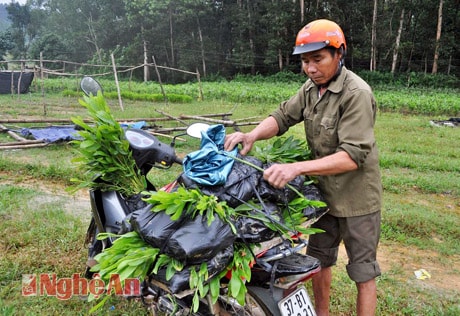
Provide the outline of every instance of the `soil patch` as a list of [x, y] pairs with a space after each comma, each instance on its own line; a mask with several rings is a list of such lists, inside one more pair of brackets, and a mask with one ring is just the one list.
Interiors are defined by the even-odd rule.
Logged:
[[4, 173], [0, 173], [0, 177], [3, 185], [13, 185], [19, 187], [31, 189], [42, 192], [42, 195], [37, 195], [27, 203], [33, 205], [35, 209], [41, 205], [53, 203], [57, 203], [62, 206], [65, 211], [76, 216], [89, 221], [91, 217], [91, 211], [88, 191], [82, 190], [78, 191], [73, 194], [66, 191], [68, 188], [64, 185], [60, 183], [46, 182], [40, 181], [33, 178], [22, 178], [20, 183], [14, 181]]
[[[382, 243], [381, 241], [377, 255], [382, 274], [391, 273], [392, 277], [402, 282], [410, 282], [423, 287], [429, 287], [436, 291], [449, 291], [454, 290], [458, 291], [460, 288], [460, 255], [449, 256], [449, 260], [444, 260], [437, 252], [430, 250], [421, 250], [415, 247], [410, 247], [404, 246], [394, 243]], [[345, 266], [348, 260], [343, 243], [339, 250], [338, 266]], [[421, 269], [426, 270], [432, 277], [422, 280], [417, 279], [414, 272]]]

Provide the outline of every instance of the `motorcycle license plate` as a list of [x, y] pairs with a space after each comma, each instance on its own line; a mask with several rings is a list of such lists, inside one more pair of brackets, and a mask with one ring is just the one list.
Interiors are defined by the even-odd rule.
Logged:
[[278, 304], [280, 311], [282, 316], [299, 316], [297, 315], [306, 316], [316, 316], [316, 314], [313, 306], [307, 292], [304, 287], [300, 287], [295, 291], [288, 296], [282, 299]]

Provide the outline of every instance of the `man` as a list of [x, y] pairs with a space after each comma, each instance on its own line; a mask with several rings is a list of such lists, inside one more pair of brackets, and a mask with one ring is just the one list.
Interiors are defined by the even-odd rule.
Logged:
[[286, 164], [276, 164], [265, 170], [263, 177], [274, 187], [281, 188], [298, 175], [317, 176], [319, 186], [331, 211], [313, 225], [322, 229], [326, 232], [310, 236], [308, 254], [320, 259], [323, 269], [312, 279], [316, 313], [320, 316], [329, 314], [329, 300], [332, 275], [331, 267], [336, 263], [339, 245], [343, 240], [349, 260], [347, 267], [348, 276], [357, 284], [358, 293], [356, 305], [357, 315], [375, 315], [377, 295], [375, 278], [380, 275], [380, 269], [375, 257], [380, 234], [380, 215], [382, 188], [379, 169], [378, 154], [373, 131], [377, 109], [371, 89], [361, 78], [343, 66], [343, 60], [346, 49], [346, 42], [341, 28], [334, 22], [327, 20], [317, 20], [310, 23], [300, 30], [297, 36], [293, 55], [301, 54], [303, 70], [309, 78], [296, 94], [280, 104], [279, 108], [248, 133], [237, 132], [227, 135], [224, 147], [229, 151], [239, 144], [243, 145], [240, 152], [243, 156], [249, 152], [256, 141], [281, 135], [294, 125], [303, 121], [308, 144], [313, 154], [313, 160]]

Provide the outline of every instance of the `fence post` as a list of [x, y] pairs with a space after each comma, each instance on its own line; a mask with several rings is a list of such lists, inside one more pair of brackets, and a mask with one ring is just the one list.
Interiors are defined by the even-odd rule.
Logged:
[[169, 102], [168, 101], [166, 94], [163, 87], [160, 74], [157, 67], [154, 55], [152, 55], [152, 58], [155, 69], [159, 82], [161, 91], [163, 95], [165, 103]]
[[42, 96], [43, 98], [45, 94], [44, 91], [44, 81], [43, 64], [43, 52], [40, 52], [40, 72], [41, 88]]
[[200, 77], [200, 73], [198, 69], [199, 68], [196, 68], [197, 82], [198, 80], [199, 90], [199, 101], [203, 101], [203, 93]]
[[124, 111], [123, 105], [122, 102], [120, 89], [118, 80], [116, 66], [114, 56], [112, 52], [111, 55], [111, 56], [113, 68], [114, 76], [117, 89], [119, 104], [122, 111]]

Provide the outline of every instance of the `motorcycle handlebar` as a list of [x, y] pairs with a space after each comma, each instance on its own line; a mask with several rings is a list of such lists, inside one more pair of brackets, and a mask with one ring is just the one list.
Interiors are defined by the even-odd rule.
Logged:
[[183, 160], [180, 158], [176, 156], [174, 158], [174, 163], [176, 163], [182, 165], [183, 164]]
[[[142, 170], [146, 172], [156, 164], [163, 167], [169, 167], [174, 163], [182, 165], [183, 163], [182, 159], [176, 156], [175, 149], [174, 151], [175, 137], [170, 145], [165, 144], [160, 141], [154, 136], [152, 134], [140, 129], [130, 129], [125, 132], [125, 135], [129, 142], [135, 160], [138, 167]], [[201, 133], [209, 128], [209, 124], [199, 123], [194, 123], [188, 127], [185, 134], [197, 138], [201, 138]]]

